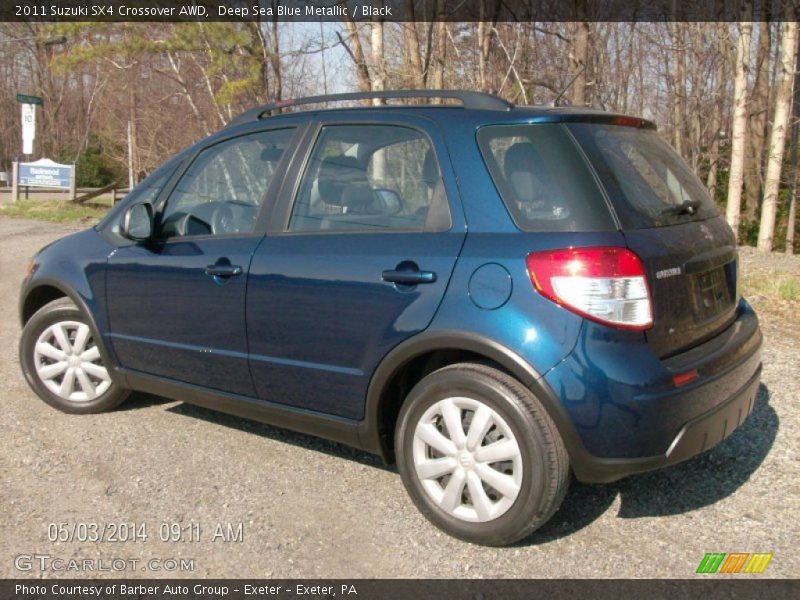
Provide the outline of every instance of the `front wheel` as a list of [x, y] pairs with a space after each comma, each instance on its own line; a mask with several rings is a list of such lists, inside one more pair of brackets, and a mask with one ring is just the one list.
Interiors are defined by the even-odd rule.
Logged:
[[25, 377], [32, 389], [48, 404], [66, 413], [96, 413], [110, 410], [125, 400], [129, 392], [113, 382], [87, 319], [71, 300], [64, 298], [49, 303], [34, 314], [24, 327], [20, 343], [20, 360]]
[[532, 393], [509, 375], [482, 364], [464, 363], [446, 367], [428, 375], [415, 386], [404, 403], [398, 419], [395, 442], [398, 467], [407, 490], [420, 511], [435, 525], [453, 536], [475, 543], [494, 546], [507, 545], [525, 537], [546, 522], [557, 510], [568, 488], [569, 466], [566, 450], [552, 420]]

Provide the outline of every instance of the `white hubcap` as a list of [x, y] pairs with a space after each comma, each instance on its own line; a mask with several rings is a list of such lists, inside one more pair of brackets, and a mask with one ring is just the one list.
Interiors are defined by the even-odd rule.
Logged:
[[520, 448], [508, 424], [499, 413], [480, 401], [463, 397], [454, 397], [439, 401], [428, 409], [416, 425], [413, 444], [413, 458], [416, 473], [429, 497], [445, 512], [464, 521], [485, 522], [498, 518], [512, 506], [521, 488], [523, 468]]
[[73, 401], [90, 401], [105, 393], [111, 385], [111, 379], [101, 359], [99, 350], [92, 337], [90, 329], [86, 324], [76, 321], [61, 321], [50, 326], [42, 332], [37, 341], [34, 350], [34, 360], [38, 377], [51, 392], [63, 399]]

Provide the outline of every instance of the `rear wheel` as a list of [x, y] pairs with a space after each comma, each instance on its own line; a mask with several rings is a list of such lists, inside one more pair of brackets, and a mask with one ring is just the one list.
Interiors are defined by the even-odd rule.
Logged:
[[87, 319], [71, 300], [63, 298], [48, 304], [35, 313], [24, 327], [20, 343], [20, 359], [26, 379], [31, 387], [45, 402], [65, 412], [74, 413], [94, 413], [106, 411], [118, 405], [128, 396], [129, 392], [115, 384], [111, 378]]
[[531, 392], [507, 374], [482, 364], [463, 363], [443, 368], [427, 376], [416, 385], [405, 401], [398, 420], [395, 442], [398, 466], [405, 485], [415, 504], [430, 521], [449, 534], [471, 542], [488, 545], [507, 545], [527, 536], [550, 518], [560, 505], [568, 485], [569, 469], [566, 450], [551, 419]]

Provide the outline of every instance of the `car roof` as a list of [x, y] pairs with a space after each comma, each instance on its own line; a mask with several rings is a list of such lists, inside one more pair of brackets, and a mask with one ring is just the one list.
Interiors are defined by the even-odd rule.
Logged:
[[[282, 118], [321, 114], [355, 114], [375, 116], [395, 114], [400, 111], [437, 121], [446, 121], [454, 117], [458, 120], [467, 118], [473, 123], [576, 121], [611, 122], [633, 126], [655, 129], [655, 125], [651, 122], [641, 118], [585, 107], [546, 105], [515, 105], [497, 96], [479, 92], [451, 90], [397, 90], [390, 91], [347, 93], [287, 100], [253, 108], [243, 113], [231, 121], [227, 127], [232, 127], [246, 123], [273, 121], [278, 123]], [[457, 101], [461, 104], [386, 104], [374, 106], [356, 106], [329, 108], [305, 108], [306, 106], [345, 101], [355, 101], [379, 98], [386, 99], [431, 98], [436, 97]]]
[[[466, 120], [477, 125], [549, 122], [589, 122], [615, 124], [621, 124], [649, 129], [656, 129], [656, 125], [649, 120], [624, 114], [584, 107], [546, 106], [517, 106], [505, 111], [478, 109], [468, 109], [455, 105], [392, 105], [313, 109], [306, 109], [252, 119], [251, 123], [274, 123], [305, 116], [311, 117], [326, 115], [359, 115], [389, 119], [392, 115], [403, 114], [421, 117], [440, 123], [466, 124]], [[240, 121], [229, 124], [226, 129], [244, 123]]]

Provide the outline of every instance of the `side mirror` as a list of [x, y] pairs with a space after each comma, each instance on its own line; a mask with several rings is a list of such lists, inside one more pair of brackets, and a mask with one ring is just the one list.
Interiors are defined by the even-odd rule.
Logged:
[[123, 214], [120, 224], [120, 234], [124, 237], [137, 242], [147, 241], [152, 237], [153, 231], [153, 206], [149, 203], [136, 203], [127, 208]]

